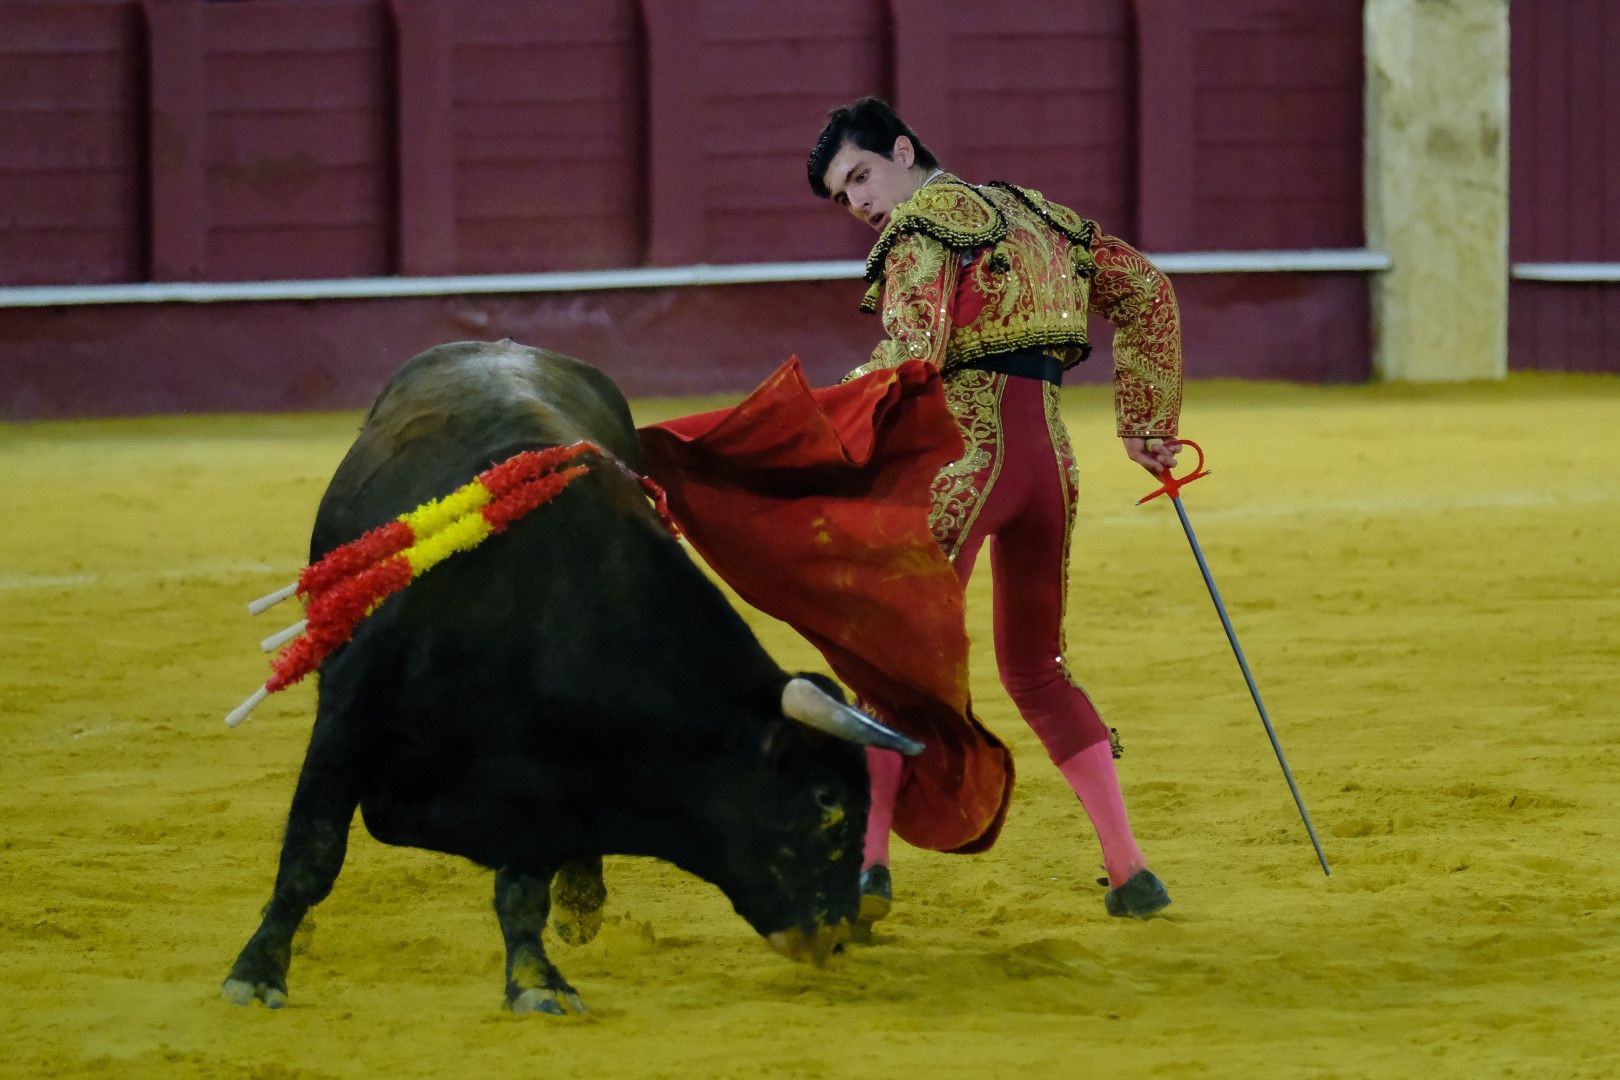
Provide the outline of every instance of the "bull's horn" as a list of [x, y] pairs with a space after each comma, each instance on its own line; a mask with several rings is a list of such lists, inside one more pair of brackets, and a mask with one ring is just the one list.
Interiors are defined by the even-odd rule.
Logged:
[[785, 716], [813, 728], [857, 744], [895, 751], [908, 755], [918, 755], [924, 748], [923, 744], [893, 730], [830, 696], [808, 679], [797, 677], [788, 680], [782, 694], [782, 711]]

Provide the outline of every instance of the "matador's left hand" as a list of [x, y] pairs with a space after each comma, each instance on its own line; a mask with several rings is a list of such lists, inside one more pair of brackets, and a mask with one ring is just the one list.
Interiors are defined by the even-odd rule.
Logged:
[[1179, 444], [1167, 444], [1166, 439], [1155, 437], [1142, 438], [1134, 437], [1122, 437], [1122, 442], [1127, 456], [1155, 476], [1166, 470], [1173, 470], [1176, 465], [1180, 448]]

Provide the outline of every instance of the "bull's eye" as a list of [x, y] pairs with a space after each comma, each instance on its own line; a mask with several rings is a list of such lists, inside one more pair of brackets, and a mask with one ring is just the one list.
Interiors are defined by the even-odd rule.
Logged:
[[845, 811], [835, 793], [829, 787], [818, 787], [812, 792], [821, 813], [821, 829], [826, 830], [832, 830], [845, 820]]

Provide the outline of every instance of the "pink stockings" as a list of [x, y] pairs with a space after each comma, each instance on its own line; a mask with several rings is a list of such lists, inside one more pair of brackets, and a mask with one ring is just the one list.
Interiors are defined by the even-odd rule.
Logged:
[[[993, 536], [994, 636], [1000, 679], [1013, 702], [1075, 791], [1097, 832], [1111, 884], [1117, 887], [1146, 865], [1132, 835], [1115, 771], [1106, 728], [1085, 692], [1070, 677], [1063, 660], [1063, 611], [1067, 581], [1067, 549], [1075, 499], [1071, 458], [1066, 436], [1049, 428], [1045, 404], [1046, 383], [1024, 377], [998, 376], [1006, 384], [1000, 396], [1000, 462], [993, 443], [984, 447], [993, 460], [975, 479], [979, 496], [976, 514], [968, 514], [966, 535], [940, 537], [965, 585], [984, 540]], [[899, 755], [886, 751], [867, 750], [873, 793], [863, 864], [887, 863], [888, 837], [901, 770]]]

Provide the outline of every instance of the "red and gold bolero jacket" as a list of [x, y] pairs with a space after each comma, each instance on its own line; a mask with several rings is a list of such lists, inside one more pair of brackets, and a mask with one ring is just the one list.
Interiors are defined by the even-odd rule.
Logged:
[[1042, 349], [1070, 368], [1087, 357], [1086, 313], [1103, 314], [1114, 326], [1115, 405], [1119, 436], [1175, 436], [1182, 397], [1181, 335], [1176, 301], [1169, 280], [1131, 245], [1101, 233], [1095, 223], [1031, 190], [1000, 182], [976, 186], [942, 173], [896, 208], [865, 263], [870, 284], [862, 309], [880, 312], [888, 337], [852, 376], [918, 358], [937, 364], [947, 377], [975, 361], [1024, 348]]

